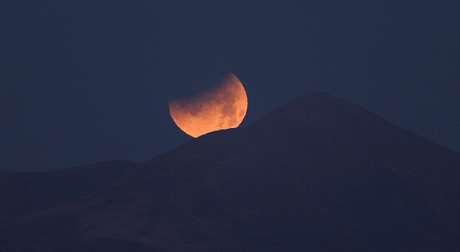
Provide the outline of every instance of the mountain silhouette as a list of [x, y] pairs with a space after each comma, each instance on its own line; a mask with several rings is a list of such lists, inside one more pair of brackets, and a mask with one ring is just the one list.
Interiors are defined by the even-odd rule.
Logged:
[[203, 251], [438, 251], [456, 251], [459, 246], [459, 179], [460, 155], [392, 124], [359, 106], [326, 94], [315, 94], [298, 98], [266, 115], [247, 127], [211, 133], [191, 141], [146, 162], [114, 161], [63, 170], [35, 173], [0, 172], [0, 251]]

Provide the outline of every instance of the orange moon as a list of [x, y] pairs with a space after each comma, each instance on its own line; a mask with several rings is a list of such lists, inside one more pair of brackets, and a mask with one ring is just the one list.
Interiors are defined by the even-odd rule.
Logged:
[[247, 112], [248, 104], [248, 100], [246, 91], [240, 80], [233, 74], [229, 74], [217, 87], [203, 92], [193, 97], [186, 99], [176, 100], [169, 102], [169, 110], [171, 117], [178, 128], [190, 136], [196, 138], [207, 133], [215, 131], [238, 127], [242, 122]]

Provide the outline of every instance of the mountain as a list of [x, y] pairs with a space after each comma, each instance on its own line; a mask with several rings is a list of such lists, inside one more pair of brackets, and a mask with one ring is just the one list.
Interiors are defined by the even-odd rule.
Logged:
[[392, 124], [359, 106], [326, 94], [315, 94], [299, 98], [273, 111], [247, 127], [211, 133], [182, 145], [147, 162], [112, 161], [73, 169], [40, 173], [0, 173], [0, 251], [244, 251], [455, 251], [459, 246], [459, 181], [460, 155]]

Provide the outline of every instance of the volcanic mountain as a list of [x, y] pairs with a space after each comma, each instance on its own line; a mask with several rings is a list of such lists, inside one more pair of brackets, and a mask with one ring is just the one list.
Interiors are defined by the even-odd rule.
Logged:
[[171, 251], [319, 251], [456, 251], [459, 246], [459, 179], [460, 155], [392, 124], [359, 106], [326, 94], [316, 94], [299, 98], [273, 111], [247, 127], [212, 133], [199, 138], [146, 162], [114, 161], [74, 168], [40, 173], [0, 172], [0, 251]]

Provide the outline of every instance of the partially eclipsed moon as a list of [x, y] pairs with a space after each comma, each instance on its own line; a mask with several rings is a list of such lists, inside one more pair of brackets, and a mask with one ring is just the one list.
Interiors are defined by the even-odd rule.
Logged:
[[241, 123], [246, 115], [248, 104], [247, 94], [243, 85], [237, 77], [233, 74], [229, 74], [216, 88], [203, 92], [194, 97], [187, 99], [170, 101], [169, 106], [169, 111], [173, 120], [178, 127], [187, 134], [195, 138], [210, 132], [226, 129], [238, 127]]

